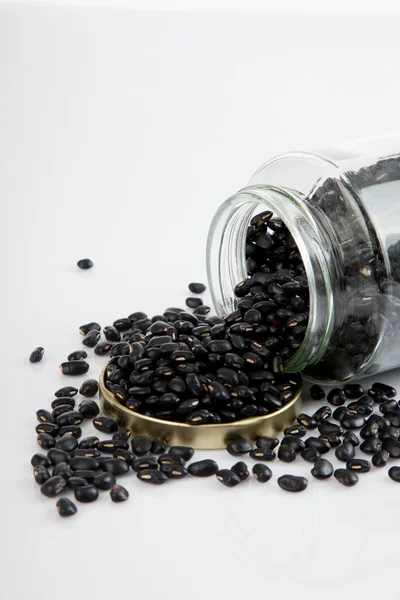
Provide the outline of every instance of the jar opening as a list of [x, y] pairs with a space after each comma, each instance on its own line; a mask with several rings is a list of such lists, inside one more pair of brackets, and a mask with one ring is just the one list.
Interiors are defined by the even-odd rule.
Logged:
[[301, 196], [292, 191], [265, 185], [258, 185], [244, 188], [221, 205], [212, 222], [207, 244], [207, 270], [210, 289], [216, 311], [220, 316], [224, 316], [235, 309], [237, 301], [234, 291], [235, 285], [248, 277], [245, 251], [247, 230], [253, 215], [270, 209], [278, 219], [282, 220], [292, 235], [301, 255], [308, 278], [310, 301], [308, 326], [301, 345], [294, 355], [289, 359], [285, 367], [288, 372], [301, 372], [307, 366], [317, 363], [324, 354], [329, 342], [334, 320], [332, 285], [328, 266], [329, 246], [315, 222], [312, 214], [302, 200]]

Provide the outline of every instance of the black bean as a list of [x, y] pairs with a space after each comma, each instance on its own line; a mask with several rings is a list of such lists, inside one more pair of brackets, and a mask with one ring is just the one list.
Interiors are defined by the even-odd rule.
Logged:
[[335, 455], [337, 459], [343, 462], [347, 462], [354, 458], [355, 454], [355, 449], [353, 445], [349, 442], [343, 442], [343, 444], [337, 447], [335, 451]]
[[333, 419], [340, 421], [345, 417], [354, 414], [350, 412], [347, 407], [343, 406], [340, 406], [335, 409], [332, 414]]
[[52, 472], [52, 476], [56, 476], [57, 475], [63, 477], [67, 482], [69, 478], [73, 476], [73, 472], [69, 466], [66, 462], [62, 462], [60, 463], [59, 463], [54, 467]]
[[240, 461], [233, 465], [231, 469], [241, 480], [246, 480], [249, 476], [249, 472], [247, 466], [243, 461]]
[[148, 457], [144, 457], [136, 458], [132, 463], [132, 468], [135, 472], [139, 472], [140, 470], [149, 469], [157, 469], [158, 467], [158, 462], [156, 457], [150, 456], [146, 456]]
[[76, 411], [68, 411], [70, 412], [65, 412], [57, 417], [56, 421], [60, 428], [64, 426], [77, 425], [79, 425], [83, 420], [83, 416], [80, 412]]
[[78, 477], [74, 475], [67, 480], [67, 485], [68, 489], [74, 490], [80, 487], [86, 486], [88, 483], [88, 481], [82, 477]]
[[310, 416], [304, 413], [300, 413], [297, 418], [298, 423], [302, 425], [308, 430], [316, 429], [318, 425], [318, 424], [317, 420]]
[[48, 470], [45, 466], [41, 465], [37, 465], [33, 470], [35, 482], [40, 485], [41, 485], [50, 478], [50, 474]]
[[332, 415], [332, 411], [329, 406], [321, 406], [312, 416], [312, 418], [319, 422], [323, 420], [329, 419]]
[[229, 340], [211, 340], [208, 345], [208, 348], [210, 352], [215, 353], [230, 353], [232, 349], [232, 346]]
[[[90, 348], [94, 348], [99, 340], [101, 335], [100, 331], [94, 330], [90, 330], [84, 337], [82, 341], [82, 344]], [[73, 362], [75, 361], [70, 361]]]
[[391, 410], [392, 411], [388, 411], [385, 415], [385, 418], [389, 421], [390, 425], [397, 427], [399, 427], [400, 425], [400, 410], [395, 411]]
[[80, 456], [86, 457], [89, 458], [98, 458], [102, 455], [101, 454], [96, 448], [80, 449], [79, 448], [71, 452], [71, 457]]
[[87, 352], [84, 350], [79, 350], [77, 351], [70, 353], [67, 358], [68, 361], [83, 360], [87, 358]]
[[128, 442], [121, 440], [103, 440], [99, 441], [96, 447], [100, 452], [112, 454], [114, 453], [115, 449], [122, 449], [127, 450], [129, 446], [128, 447]]
[[279, 439], [275, 437], [271, 437], [261, 436], [257, 438], [256, 442], [256, 446], [259, 448], [265, 449], [269, 449], [273, 450], [275, 448], [279, 445]]
[[289, 446], [294, 449], [296, 453], [297, 453], [301, 452], [305, 447], [305, 441], [296, 436], [286, 435], [282, 440], [280, 445]]
[[96, 474], [93, 480], [93, 484], [100, 490], [110, 490], [116, 483], [116, 478], [114, 474], [109, 472], [105, 472]]
[[400, 467], [396, 466], [392, 466], [389, 470], [388, 473], [389, 477], [394, 481], [400, 483]]
[[377, 438], [373, 437], [366, 439], [361, 443], [360, 448], [361, 451], [367, 454], [374, 454], [378, 451], [382, 449], [382, 441]]
[[339, 406], [343, 405], [346, 401], [346, 397], [344, 392], [342, 389], [338, 388], [334, 388], [328, 393], [327, 397], [327, 401], [331, 404], [335, 406]]
[[174, 456], [169, 454], [159, 455], [157, 462], [161, 465], [170, 464], [175, 464], [184, 465], [185, 461], [180, 457]]
[[127, 473], [129, 470], [129, 465], [126, 460], [121, 459], [117, 458], [111, 458], [103, 462], [101, 466], [102, 470], [106, 471], [115, 475], [119, 475]]
[[54, 447], [55, 445], [55, 441], [53, 436], [49, 434], [45, 433], [39, 433], [37, 437], [37, 442], [40, 447], [45, 450], [47, 450]]
[[303, 491], [307, 488], [308, 484], [308, 480], [304, 477], [291, 475], [284, 475], [279, 477], [277, 481], [279, 486], [282, 489], [289, 492], [299, 492]]
[[331, 447], [330, 443], [328, 441], [318, 438], [314, 437], [310, 437], [306, 439], [305, 443], [307, 448], [308, 448], [312, 447], [317, 449], [320, 454], [324, 454], [330, 451]]
[[259, 463], [258, 463], [253, 466], [252, 471], [253, 475], [257, 481], [261, 483], [265, 483], [269, 481], [270, 480], [272, 476], [272, 472], [270, 468], [266, 465]]
[[[80, 269], [85, 270], [92, 268], [94, 265], [92, 261], [88, 258], [84, 258], [86, 259], [80, 259], [77, 263], [77, 265]], [[63, 516], [68, 516], [66, 515], [60, 515]]]
[[51, 448], [48, 453], [48, 457], [52, 465], [56, 465], [62, 462], [66, 462], [69, 463], [70, 461], [70, 454], [60, 449], [55, 448]]
[[293, 425], [284, 429], [284, 435], [287, 436], [305, 437], [307, 431], [305, 427], [301, 425]]
[[44, 348], [42, 347], [38, 347], [33, 350], [29, 357], [29, 361], [32, 363], [37, 363], [41, 361], [43, 357], [44, 353]]
[[139, 311], [133, 313], [128, 316], [129, 320], [133, 322], [134, 323], [140, 320], [146, 319], [147, 318], [147, 314], [143, 312]]
[[350, 442], [353, 446], [357, 447], [360, 443], [359, 439], [355, 433], [351, 431], [347, 431], [344, 435], [343, 437], [343, 441], [346, 442]]
[[203, 302], [200, 298], [192, 297], [188, 297], [185, 302], [188, 307], [193, 309], [197, 308], [203, 304]]
[[61, 497], [57, 502], [56, 504], [56, 508], [60, 517], [64, 517], [65, 518], [70, 517], [77, 513], [77, 508], [73, 502], [69, 499], [65, 497]]
[[320, 458], [320, 454], [318, 450], [314, 447], [306, 447], [301, 453], [302, 458], [306, 461], [309, 462], [313, 463]]
[[98, 404], [93, 400], [89, 399], [85, 399], [79, 404], [78, 409], [82, 415], [84, 419], [92, 419], [98, 415], [100, 411]]
[[396, 389], [386, 384], [375, 382], [377, 383], [373, 383], [372, 388], [375, 392], [379, 392], [384, 394], [389, 398], [394, 398], [397, 394], [397, 393]]
[[73, 409], [69, 404], [67, 405], [60, 405], [53, 409], [52, 414], [54, 419], [57, 420], [58, 417], [63, 414], [67, 412], [69, 412], [73, 410]]
[[400, 436], [400, 427], [395, 427], [391, 425], [385, 427], [381, 430], [380, 430], [377, 437], [383, 441], [386, 439], [392, 439], [397, 440]]
[[379, 467], [383, 467], [386, 465], [389, 458], [390, 456], [388, 451], [380, 449], [372, 457], [372, 464], [376, 467], [381, 468]]
[[89, 379], [85, 381], [84, 381], [79, 390], [79, 393], [84, 396], [89, 398], [94, 396], [97, 394], [99, 387], [98, 382], [94, 379]]
[[366, 420], [363, 416], [356, 414], [355, 415], [351, 415], [343, 417], [341, 420], [341, 424], [344, 428], [349, 429], [358, 429], [364, 426], [366, 422]]
[[255, 460], [264, 461], [271, 461], [275, 459], [276, 455], [275, 451], [269, 448], [255, 448], [250, 452], [249, 456]]
[[332, 465], [327, 459], [320, 458], [315, 461], [314, 466], [311, 471], [311, 474], [317, 479], [323, 480], [328, 478], [332, 476], [334, 470]]
[[206, 459], [192, 463], [188, 466], [188, 470], [191, 475], [198, 477], [206, 477], [214, 475], [218, 472], [219, 469], [217, 464], [214, 460], [210, 459]]
[[121, 318], [114, 321], [113, 326], [117, 331], [126, 331], [130, 329], [131, 327], [131, 320], [128, 318]]
[[186, 416], [186, 423], [193, 425], [201, 425], [206, 423], [209, 421], [210, 415], [209, 411], [205, 409], [201, 409], [196, 411], [192, 412]]
[[99, 323], [95, 322], [91, 322], [86, 324], [79, 327], [79, 332], [84, 336], [90, 331], [94, 330], [101, 331], [101, 327]]
[[75, 400], [73, 398], [67, 397], [59, 397], [52, 401], [51, 406], [53, 410], [59, 406], [65, 405], [63, 406], [68, 405], [72, 408], [74, 408], [75, 404]]
[[347, 398], [352, 400], [355, 399], [359, 398], [364, 395], [364, 390], [361, 385], [357, 384], [348, 384], [344, 386], [343, 390]]
[[112, 343], [119, 342], [121, 339], [121, 335], [120, 333], [115, 327], [111, 326], [106, 326], [103, 330], [104, 335], [107, 341]]
[[168, 479], [167, 475], [161, 471], [153, 469], [143, 469], [145, 470], [140, 470], [137, 474], [138, 479], [147, 483], [156, 485], [160, 485], [166, 483]]
[[228, 487], [234, 487], [239, 484], [241, 480], [237, 474], [232, 471], [228, 469], [220, 469], [216, 474], [217, 479], [224, 485]]
[[80, 438], [82, 434], [82, 430], [79, 426], [73, 425], [67, 425], [65, 426], [61, 426], [59, 430], [59, 437], [63, 437], [67, 435], [71, 435], [78, 439]]
[[31, 465], [34, 467], [41, 466], [48, 467], [52, 464], [53, 464], [47, 456], [43, 454], [37, 453], [32, 456], [31, 461]]
[[189, 287], [189, 291], [193, 292], [191, 293], [199, 294], [203, 293], [206, 289], [206, 287], [204, 284], [200, 283], [190, 283], [188, 287]]
[[149, 437], [145, 436], [134, 436], [131, 441], [131, 445], [133, 453], [138, 456], [142, 456], [150, 452], [152, 445], [152, 441]]
[[85, 486], [79, 487], [74, 490], [74, 495], [76, 500], [83, 503], [89, 503], [97, 500], [99, 492], [96, 486], [91, 484]]
[[182, 458], [184, 461], [188, 461], [193, 457], [194, 453], [194, 449], [190, 447], [184, 446], [172, 446], [169, 450], [169, 454], [174, 457]]
[[374, 437], [378, 434], [380, 427], [379, 429], [379, 424], [375, 421], [371, 421], [369, 420], [360, 431], [360, 437], [363, 439], [367, 439], [373, 437]]
[[344, 432], [343, 428], [340, 426], [327, 420], [322, 420], [324, 421], [320, 421], [318, 425], [318, 429], [321, 434], [325, 434], [342, 435]]
[[356, 473], [351, 470], [347, 469], [340, 468], [335, 470], [334, 477], [343, 485], [347, 487], [352, 487], [358, 483], [359, 479]]
[[75, 396], [78, 392], [78, 388], [71, 386], [64, 386], [56, 391], [54, 395], [58, 398], [63, 397], [71, 397]]
[[248, 453], [252, 450], [252, 444], [248, 440], [241, 438], [237, 438], [229, 441], [226, 448], [229, 454], [236, 456], [242, 455]]
[[93, 419], [93, 424], [96, 429], [105, 433], [109, 434], [114, 432], [118, 430], [118, 425], [116, 421], [110, 417], [100, 416]]
[[99, 438], [95, 436], [90, 436], [83, 439], [79, 442], [78, 448], [81, 449], [91, 449], [96, 448], [99, 442]]
[[52, 414], [48, 411], [43, 409], [39, 409], [36, 413], [37, 418], [39, 422], [48, 423], [54, 423], [54, 418]]
[[371, 463], [365, 459], [353, 458], [347, 462], [346, 467], [347, 469], [361, 473], [365, 473], [369, 472], [371, 467]]
[[82, 375], [88, 372], [89, 368], [89, 364], [86, 361], [80, 360], [78, 361], [73, 361], [65, 362], [60, 365], [60, 370], [63, 375]]
[[193, 313], [198, 316], [201, 315], [207, 315], [211, 310], [210, 306], [202, 305], [194, 309]]
[[96, 470], [98, 467], [98, 463], [96, 459], [84, 456], [74, 456], [70, 461], [70, 466], [73, 471], [79, 470]]
[[323, 388], [318, 385], [312, 385], [310, 388], [309, 393], [310, 397], [314, 400], [321, 400], [325, 397], [325, 393], [323, 389]]
[[398, 410], [398, 405], [396, 400], [392, 399], [393, 400], [387, 400], [379, 405], [379, 411], [384, 415], [391, 411], [394, 411]]
[[129, 492], [123, 486], [119, 485], [114, 485], [110, 490], [110, 496], [112, 501], [116, 503], [119, 503], [127, 500], [129, 496]]
[[181, 479], [188, 475], [188, 471], [183, 465], [173, 464], [165, 464], [160, 467], [161, 472], [165, 474], [169, 479]]
[[281, 444], [278, 450], [278, 459], [284, 462], [293, 462], [296, 458], [296, 453], [295, 449], [290, 446], [284, 445]]
[[56, 444], [56, 448], [57, 448], [64, 451], [69, 453], [76, 449], [78, 446], [78, 441], [74, 436], [70, 435], [65, 435], [58, 440]]
[[52, 476], [43, 483], [41, 487], [41, 493], [48, 497], [53, 497], [63, 492], [66, 486], [66, 481], [63, 477], [59, 476]]

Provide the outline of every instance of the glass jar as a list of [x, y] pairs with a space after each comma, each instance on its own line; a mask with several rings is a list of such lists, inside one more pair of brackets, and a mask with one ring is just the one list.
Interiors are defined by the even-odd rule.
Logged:
[[269, 208], [288, 227], [299, 249], [308, 277], [310, 300], [308, 328], [301, 346], [285, 365], [288, 372], [301, 372], [306, 379], [326, 384], [346, 381], [400, 366], [400, 135], [391, 135], [347, 143], [314, 152], [294, 152], [280, 155], [264, 164], [253, 176], [248, 185], [223, 203], [218, 210], [211, 224], [207, 246], [207, 267], [209, 284], [217, 314], [223, 316], [235, 309], [234, 286], [247, 277], [245, 250], [247, 229], [252, 216]]

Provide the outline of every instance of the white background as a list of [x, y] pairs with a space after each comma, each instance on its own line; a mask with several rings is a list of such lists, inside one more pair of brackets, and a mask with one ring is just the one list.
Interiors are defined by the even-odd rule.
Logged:
[[[59, 374], [57, 365], [82, 344], [77, 326], [94, 319], [105, 325], [138, 309], [153, 314], [185, 300], [189, 280], [205, 280], [204, 250], [208, 224], [220, 202], [243, 186], [261, 163], [278, 152], [399, 130], [400, 18], [387, 16], [327, 15], [137, 13], [130, 10], [0, 7], [0, 68], [1, 336], [2, 463], [0, 480], [1, 560], [0, 596], [8, 600], [49, 598], [94, 597], [99, 599], [129, 597], [189, 599], [262, 597], [297, 598], [397, 597], [400, 487], [388, 478], [386, 468], [361, 477], [357, 487], [348, 490], [333, 480], [321, 483], [311, 478], [305, 493], [293, 496], [278, 489], [276, 478], [285, 472], [307, 475], [310, 466], [301, 459], [294, 465], [273, 464], [274, 480], [265, 485], [249, 480], [231, 491], [214, 480], [187, 479], [157, 488], [140, 483], [132, 474], [123, 479], [131, 498], [123, 505], [113, 505], [106, 491], [95, 505], [81, 506], [75, 518], [61, 521], [55, 510], [55, 500], [43, 497], [32, 477], [29, 461], [35, 450], [35, 410], [49, 407], [54, 390], [73, 381]], [[47, 350], [42, 364], [30, 365], [28, 355], [39, 344]], [[198, 457], [213, 456], [226, 468], [235, 462], [226, 452], [198, 453]], [[76, 261], [88, 255], [96, 264], [88, 273], [77, 270]], [[96, 376], [106, 359], [92, 357], [90, 376]], [[400, 386], [399, 376], [393, 373], [387, 379]]]

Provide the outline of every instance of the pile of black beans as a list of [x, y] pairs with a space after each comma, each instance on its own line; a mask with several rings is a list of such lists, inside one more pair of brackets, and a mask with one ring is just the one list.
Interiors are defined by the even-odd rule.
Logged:
[[[284, 363], [300, 346], [307, 330], [309, 298], [307, 279], [297, 246], [285, 225], [268, 211], [254, 216], [248, 229], [246, 249], [248, 278], [236, 285], [237, 309], [223, 318], [209, 315], [210, 309], [198, 298], [187, 298], [186, 305], [194, 310], [192, 314], [181, 308], [171, 307], [150, 319], [144, 312], [136, 312], [104, 328], [105, 341], [97, 345], [100, 337], [100, 326], [93, 323], [83, 327], [84, 343], [96, 344], [95, 353], [110, 353], [111, 357], [106, 369], [105, 384], [119, 402], [133, 411], [159, 419], [196, 425], [231, 422], [254, 416], [267, 415], [281, 408], [294, 397], [300, 386], [299, 376], [284, 373]], [[203, 291], [203, 286], [191, 283], [193, 292]]]

